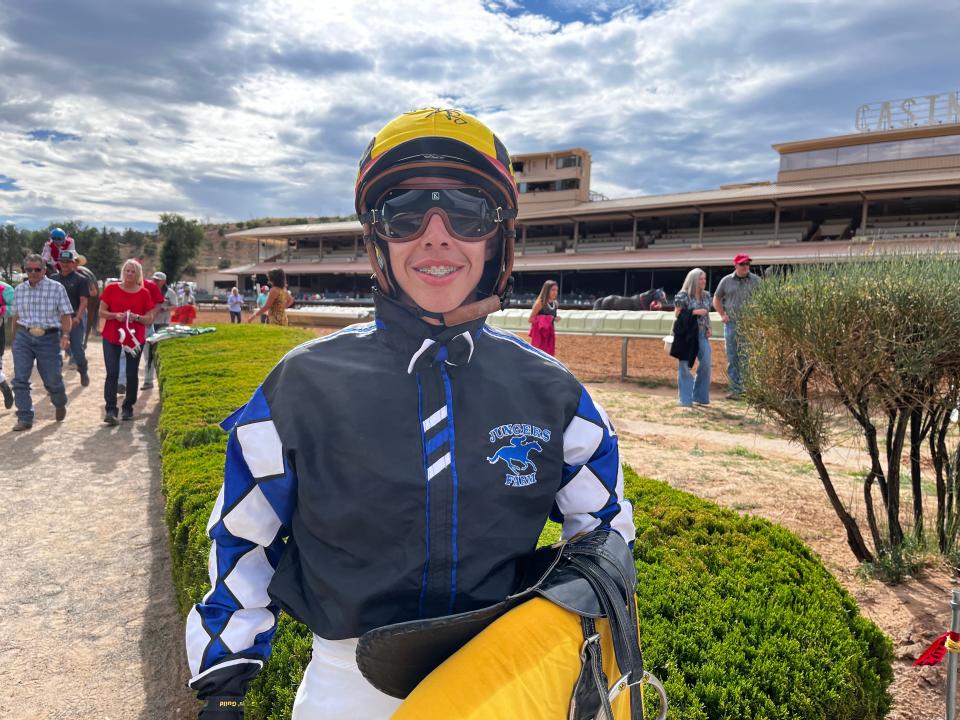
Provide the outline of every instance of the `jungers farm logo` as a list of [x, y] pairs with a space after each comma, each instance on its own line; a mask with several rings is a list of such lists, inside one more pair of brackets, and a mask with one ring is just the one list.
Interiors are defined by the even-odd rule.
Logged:
[[497, 426], [489, 431], [490, 442], [495, 443], [509, 438], [509, 443], [498, 448], [487, 460], [492, 466], [503, 460], [510, 472], [505, 477], [506, 486], [519, 487], [530, 485], [536, 482], [537, 467], [531, 458], [532, 452], [541, 453], [543, 449], [541, 442], [546, 443], [550, 441], [551, 431], [527, 424], [509, 424]]

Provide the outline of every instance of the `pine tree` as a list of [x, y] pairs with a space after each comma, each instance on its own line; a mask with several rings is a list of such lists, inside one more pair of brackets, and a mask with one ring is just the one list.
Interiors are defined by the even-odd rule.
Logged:
[[110, 232], [104, 226], [86, 255], [88, 268], [99, 278], [118, 277], [120, 264], [120, 255], [118, 245], [118, 239], [115, 233]]
[[197, 254], [204, 237], [203, 228], [196, 220], [187, 220], [178, 214], [165, 213], [160, 216], [158, 232], [163, 241], [160, 253], [160, 262], [162, 271], [166, 274], [168, 283], [176, 282]]

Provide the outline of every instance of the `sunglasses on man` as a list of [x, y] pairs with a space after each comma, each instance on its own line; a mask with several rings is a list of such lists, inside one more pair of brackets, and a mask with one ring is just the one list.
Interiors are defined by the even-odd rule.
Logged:
[[467, 242], [481, 242], [493, 237], [505, 217], [502, 208], [497, 206], [486, 192], [478, 188], [466, 187], [439, 189], [393, 189], [384, 194], [369, 215], [369, 219], [375, 232], [381, 239], [391, 242], [408, 242], [417, 239], [425, 232], [431, 218], [436, 214], [440, 217], [448, 233], [456, 239]]

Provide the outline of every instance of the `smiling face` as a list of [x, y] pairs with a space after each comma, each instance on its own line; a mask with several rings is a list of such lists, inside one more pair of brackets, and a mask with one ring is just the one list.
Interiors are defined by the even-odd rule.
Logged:
[[434, 215], [429, 221], [424, 233], [414, 241], [388, 243], [390, 265], [403, 297], [428, 312], [444, 313], [455, 309], [471, 298], [482, 277], [487, 249], [487, 242], [465, 242], [452, 238], [447, 232], [442, 220], [438, 215]]
[[552, 285], [548, 291], [547, 296], [547, 300], [550, 302], [555, 302], [558, 296], [558, 285]]

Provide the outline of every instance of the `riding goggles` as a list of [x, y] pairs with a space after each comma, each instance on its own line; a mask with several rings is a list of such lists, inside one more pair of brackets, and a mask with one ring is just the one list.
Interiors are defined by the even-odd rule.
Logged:
[[494, 235], [503, 221], [509, 217], [515, 217], [515, 211], [497, 206], [489, 195], [481, 189], [472, 187], [454, 188], [395, 188], [385, 193], [372, 210], [361, 217], [361, 222], [369, 223], [380, 238], [390, 242], [407, 242], [417, 239], [424, 233], [431, 218], [435, 215], [439, 215], [448, 233], [458, 240], [469, 242], [485, 241]]

